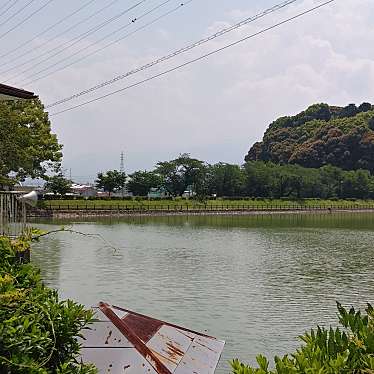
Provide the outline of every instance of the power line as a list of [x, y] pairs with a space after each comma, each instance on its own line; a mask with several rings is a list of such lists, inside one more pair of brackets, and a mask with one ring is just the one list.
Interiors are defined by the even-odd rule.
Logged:
[[30, 14], [25, 18], [5, 32], [0, 35], [0, 39], [7, 35], [14, 30], [23, 24], [36, 14], [38, 13], [55, 0], [48, 0], [47, 2], [37, 9]]
[[[24, 46], [32, 42], [52, 29], [73, 16], [97, 0], [90, 0], [84, 4], [76, 10], [61, 19], [55, 23], [48, 27], [38, 34], [30, 39], [22, 43], [13, 49], [2, 55], [0, 55], [0, 58], [3, 58], [22, 48]], [[7, 63], [0, 65], [1, 66], [7, 65], [9, 62], [7, 62]], [[12, 62], [19, 58], [19, 55], [17, 58], [11, 61], [10, 62]]]
[[0, 5], [0, 10], [4, 8], [10, 3], [13, 1], [11, 0], [9, 0], [6, 2], [1, 6]]
[[[58, 34], [39, 45], [28, 50], [14, 59], [4, 64], [0, 65], [1, 66], [8, 65], [22, 57], [23, 57], [34, 51], [43, 47], [47, 44], [56, 39], [66, 34], [70, 31], [76, 28], [87, 21], [101, 13], [107, 9], [115, 3], [120, 0], [114, 0], [110, 2], [110, 3], [99, 9], [82, 20], [72, 25]], [[37, 56], [17, 65], [14, 65], [10, 68], [4, 71], [0, 72], [0, 75], [16, 69], [29, 63], [52, 52], [65, 44], [69, 43], [69, 41], [65, 42], [67, 43], [63, 43], [52, 49], [44, 52], [41, 55]]]
[[203, 60], [209, 57], [241, 43], [248, 40], [265, 33], [278, 27], [301, 17], [314, 11], [335, 1], [336, 0], [330, 0], [325, 2], [298, 14], [292, 17], [286, 19], [273, 25], [263, 29], [255, 33], [249, 35], [236, 41], [214, 50], [199, 57], [188, 61], [184, 63], [142, 80], [122, 88], [79, 104], [54, 113], [51, 113], [50, 116], [57, 115], [85, 106], [129, 89], [138, 86], [155, 79], [163, 76], [199, 61]]
[[[7, 7], [1, 14], [0, 12], [0, 17], [4, 15], [4, 14], [8, 12], [8, 10], [9, 10], [16, 5], [19, 0], [14, 0], [14, 2]], [[5, 5], [5, 6], [13, 1], [11, 0], [9, 0], [8, 3], [3, 4]], [[2, 9], [5, 7], [3, 6], [1, 9]]]
[[[162, 19], [179, 10], [180, 8], [186, 6], [194, 0], [189, 0], [185, 2], [180, 4], [176, 7], [159, 16], [153, 20], [138, 28], [111, 42], [106, 45], [95, 50], [86, 55], [81, 57], [66, 65], [58, 68], [40, 77], [27, 81], [27, 78], [20, 83], [27, 85], [34, 82], [38, 81], [58, 72], [63, 70], [101, 51], [138, 32], [146, 28]], [[166, 0], [166, 1], [137, 17], [136, 17], [128, 23], [97, 41], [76, 52], [72, 55], [66, 57], [36, 73], [34, 75], [40, 74], [40, 73], [50, 69], [59, 64], [77, 55], [83, 51], [101, 42], [106, 39], [110, 36], [132, 25], [161, 7], [172, 0]]]
[[36, 0], [31, 0], [27, 3], [20, 9], [11, 15], [11, 16], [1, 23], [0, 22], [0, 27], [7, 23], [17, 15], [20, 13], [26, 8], [34, 2]]
[[[251, 17], [245, 19], [229, 27], [223, 29], [209, 36], [180, 49], [176, 51], [151, 62], [140, 67], [134, 69], [126, 73], [113, 78], [112, 79], [99, 84], [71, 96], [46, 106], [48, 108], [61, 104], [81, 96], [92, 92], [123, 79], [152, 67], [193, 49], [228, 33], [238, 29], [270, 14], [280, 10], [294, 3], [299, 0], [286, 0]], [[32, 81], [27, 83], [34, 82]]]
[[[3, 81], [7, 82], [12, 79], [29, 71], [52, 58], [60, 54], [75, 45], [88, 36], [98, 31], [112, 22], [120, 18], [143, 3], [148, 0], [139, 0], [136, 4], [131, 6], [123, 11], [108, 19], [98, 25], [91, 28], [87, 31], [74, 38], [69, 42], [65, 42], [54, 48], [47, 53], [57, 50], [56, 52], [31, 66], [20, 73], [15, 75]], [[66, 47], [60, 48], [65, 45]]]

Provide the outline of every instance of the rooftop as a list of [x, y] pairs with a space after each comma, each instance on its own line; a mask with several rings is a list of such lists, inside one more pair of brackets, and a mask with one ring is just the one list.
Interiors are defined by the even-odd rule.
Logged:
[[37, 97], [33, 92], [25, 91], [25, 90], [9, 86], [2, 84], [0, 84], [0, 100], [5, 100], [26, 99], [33, 99]]

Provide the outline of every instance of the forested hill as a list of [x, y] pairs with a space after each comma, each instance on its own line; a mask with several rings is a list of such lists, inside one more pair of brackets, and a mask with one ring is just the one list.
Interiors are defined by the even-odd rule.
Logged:
[[262, 142], [255, 143], [249, 151], [245, 158], [246, 161], [256, 160], [269, 161], [283, 164], [292, 163], [307, 167], [317, 168], [329, 164], [348, 170], [367, 169], [374, 173], [374, 107], [369, 103], [364, 103], [359, 106], [351, 104], [343, 108], [330, 106], [326, 104], [314, 104], [304, 111], [294, 116], [282, 117], [271, 123], [264, 135]]

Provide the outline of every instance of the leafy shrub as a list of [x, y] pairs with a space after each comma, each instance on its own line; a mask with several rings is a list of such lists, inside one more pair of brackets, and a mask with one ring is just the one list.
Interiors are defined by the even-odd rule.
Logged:
[[338, 303], [339, 321], [343, 328], [330, 329], [326, 329], [318, 327], [300, 338], [304, 345], [291, 355], [285, 355], [283, 358], [275, 357], [275, 367], [273, 370], [269, 369], [269, 362], [262, 354], [256, 357], [259, 368], [253, 368], [242, 363], [237, 360], [231, 362], [234, 374], [266, 374], [313, 373], [328, 374], [345, 373], [370, 374], [374, 373], [374, 309], [369, 303], [366, 310], [366, 315], [362, 315], [360, 311], [356, 312], [353, 307], [348, 311]]
[[81, 330], [93, 319], [93, 314], [72, 301], [59, 301], [57, 291], [45, 287], [41, 280], [40, 273], [33, 265], [22, 263], [19, 258], [24, 258], [23, 253], [29, 249], [30, 239], [11, 240], [6, 237], [0, 237], [0, 373], [34, 374], [69, 373], [91, 374], [97, 372], [95, 368], [90, 365], [81, 364], [76, 359], [80, 348], [77, 339]]

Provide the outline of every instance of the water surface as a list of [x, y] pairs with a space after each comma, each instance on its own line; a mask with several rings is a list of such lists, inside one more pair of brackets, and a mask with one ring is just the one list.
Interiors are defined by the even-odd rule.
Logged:
[[61, 297], [70, 298], [89, 306], [105, 301], [219, 337], [227, 342], [217, 373], [229, 372], [227, 360], [237, 357], [244, 361], [253, 363], [257, 353], [263, 353], [269, 356], [280, 355], [295, 349], [299, 344], [296, 337], [312, 326], [336, 324], [336, 299], [346, 305], [364, 306], [367, 301], [374, 302], [374, 215], [369, 213], [348, 214], [312, 215], [149, 217], [141, 217], [118, 219], [93, 219], [86, 221], [39, 221], [33, 225], [49, 230], [65, 226], [84, 233], [99, 234], [113, 245], [115, 250], [98, 238], [66, 233], [52, 234], [33, 246], [32, 260], [41, 267], [44, 280], [49, 285], [58, 289]]

